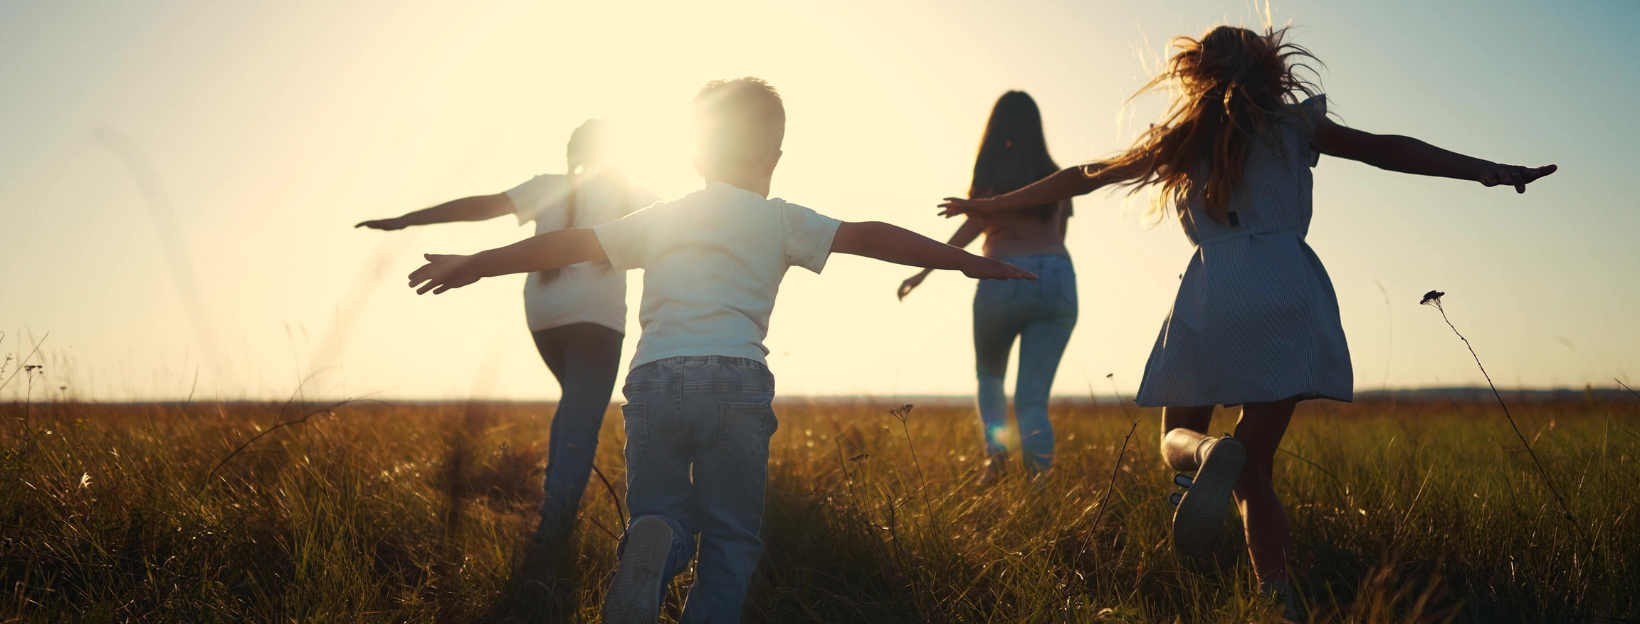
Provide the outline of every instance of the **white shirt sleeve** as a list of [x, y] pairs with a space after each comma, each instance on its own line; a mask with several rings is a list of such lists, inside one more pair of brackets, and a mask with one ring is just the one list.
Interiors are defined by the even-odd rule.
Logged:
[[519, 225], [532, 221], [538, 222], [538, 231], [548, 231], [561, 229], [567, 224], [567, 213], [565, 209], [566, 187], [563, 183], [563, 175], [538, 175], [525, 182], [505, 192], [513, 204]]
[[646, 251], [650, 248], [649, 239], [649, 232], [660, 211], [643, 209], [617, 220], [594, 227], [593, 230], [612, 267], [617, 270], [627, 270], [645, 267]]
[[821, 272], [829, 256], [833, 240], [842, 221], [818, 213], [810, 209], [791, 203], [781, 202], [781, 222], [784, 238], [783, 247], [788, 265], [800, 266], [817, 274]]

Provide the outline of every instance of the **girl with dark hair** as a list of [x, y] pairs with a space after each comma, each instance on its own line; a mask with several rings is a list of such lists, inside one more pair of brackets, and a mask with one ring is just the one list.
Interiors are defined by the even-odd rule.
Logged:
[[[551, 423], [545, 489], [537, 541], [546, 545], [559, 544], [569, 536], [591, 471], [601, 426], [619, 370], [626, 316], [624, 272], [613, 271], [607, 262], [587, 262], [527, 276], [525, 288], [526, 320], [540, 355], [563, 390]], [[394, 218], [361, 222], [356, 227], [393, 231], [416, 225], [486, 220], [511, 214], [522, 224], [534, 221], [536, 234], [563, 229], [592, 227], [613, 221], [652, 203], [658, 198], [628, 184], [622, 172], [613, 165], [611, 129], [606, 121], [593, 119], [575, 129], [566, 147], [567, 173], [538, 175], [503, 193], [462, 198]]]
[[[1309, 399], [1352, 400], [1354, 379], [1335, 294], [1325, 269], [1305, 238], [1312, 214], [1312, 171], [1322, 154], [1359, 161], [1392, 171], [1507, 186], [1524, 194], [1527, 184], [1557, 171], [1555, 165], [1533, 168], [1500, 164], [1451, 152], [1409, 137], [1371, 134], [1339, 125], [1327, 119], [1325, 98], [1294, 73], [1310, 53], [1284, 40], [1286, 29], [1251, 30], [1222, 25], [1197, 38], [1175, 38], [1176, 53], [1146, 89], [1167, 85], [1176, 89], [1169, 111], [1124, 153], [1105, 161], [1068, 168], [1020, 190], [992, 198], [946, 199], [943, 215], [999, 214], [1062, 200], [1112, 185], [1159, 189], [1153, 213], [1175, 210], [1196, 250], [1183, 274], [1176, 300], [1150, 355], [1136, 400], [1141, 406], [1164, 407], [1161, 453], [1171, 468], [1196, 474], [1175, 479], [1187, 489], [1175, 498], [1173, 537], [1177, 551], [1192, 556], [1208, 554], [1222, 531], [1226, 508], [1233, 494], [1242, 515], [1249, 553], [1263, 593], [1285, 599], [1288, 619], [1297, 618], [1287, 581], [1288, 523], [1272, 482], [1273, 460], [1298, 402]], [[1242, 406], [1233, 437], [1214, 438], [1206, 435], [1215, 405]]]
[[[1003, 260], [1037, 274], [1038, 281], [980, 281], [973, 304], [973, 325], [978, 386], [977, 401], [988, 458], [983, 482], [993, 483], [1006, 473], [1009, 431], [1007, 424], [1008, 403], [1004, 383], [1009, 354], [1017, 337], [1021, 347], [1014, 401], [1023, 468], [1029, 476], [1048, 471], [1054, 456], [1054, 434], [1048, 418], [1048, 397], [1056, 371], [1077, 319], [1078, 307], [1074, 268], [1063, 243], [1072, 207], [1068, 198], [1033, 205], [1017, 211], [970, 215], [948, 243], [964, 248], [984, 233], [984, 256]], [[1022, 91], [1009, 91], [996, 101], [980, 144], [969, 193], [973, 199], [994, 197], [1023, 187], [1059, 170], [1047, 151], [1039, 108], [1031, 97]], [[904, 281], [897, 291], [902, 300], [931, 273], [925, 270]]]

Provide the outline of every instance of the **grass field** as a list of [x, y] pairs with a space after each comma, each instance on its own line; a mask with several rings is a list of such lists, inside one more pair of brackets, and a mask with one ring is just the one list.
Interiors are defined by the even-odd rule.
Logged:
[[[550, 406], [525, 404], [434, 405], [100, 404], [37, 403], [1, 405], [0, 621], [351, 622], [593, 621], [620, 530], [623, 438], [617, 410], [611, 409], [596, 460], [610, 487], [593, 477], [569, 563], [550, 576], [526, 561]], [[1118, 405], [1056, 404], [1057, 468], [1043, 484], [1014, 478], [988, 490], [974, 483], [982, 462], [976, 417], [967, 406], [918, 406], [903, 425], [878, 402], [776, 402], [782, 424], [773, 441], [763, 560], [745, 615], [749, 622], [1241, 622], [1269, 620], [1275, 611], [1249, 593], [1253, 583], [1234, 513], [1214, 561], [1183, 561], [1168, 543], [1170, 475], [1155, 451], [1158, 413], [1143, 410], [1120, 468], [1113, 471], [1130, 423]], [[1637, 621], [1640, 615], [1640, 400], [1514, 404], [1516, 418], [1571, 506], [1576, 523], [1564, 520], [1495, 403], [1304, 404], [1278, 460], [1276, 483], [1288, 506], [1295, 538], [1294, 569], [1309, 619], [1330, 622], [1458, 621], [1463, 622]], [[553, 590], [569, 598], [555, 611], [541, 607]], [[1221, 411], [1214, 433], [1230, 428], [1235, 413]]]

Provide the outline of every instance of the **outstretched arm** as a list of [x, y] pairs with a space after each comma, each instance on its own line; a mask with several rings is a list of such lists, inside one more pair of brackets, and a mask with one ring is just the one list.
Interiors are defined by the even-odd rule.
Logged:
[[551, 270], [582, 262], [608, 259], [593, 229], [582, 228], [553, 231], [534, 236], [514, 244], [469, 255], [423, 255], [428, 262], [409, 275], [409, 285], [421, 295], [431, 291], [435, 294], [472, 284], [482, 278], [518, 273]]
[[[970, 215], [948, 241], [949, 245], [959, 248], [963, 248], [972, 243], [984, 231], [985, 227], [979, 216]], [[902, 300], [924, 281], [935, 269], [926, 268], [920, 272], [902, 282], [897, 291], [897, 297]]]
[[1339, 125], [1329, 120], [1322, 120], [1315, 129], [1312, 144], [1320, 153], [1361, 162], [1386, 170], [1412, 174], [1451, 178], [1478, 182], [1488, 187], [1499, 185], [1513, 186], [1519, 193], [1524, 193], [1527, 184], [1554, 173], [1558, 168], [1553, 164], [1535, 168], [1500, 164], [1452, 152], [1410, 137], [1391, 135], [1377, 135]]
[[481, 221], [513, 213], [515, 209], [510, 197], [503, 192], [491, 195], [473, 196], [454, 200], [393, 218], [363, 221], [355, 226], [381, 230], [397, 230], [412, 226], [454, 222]]
[[893, 225], [877, 222], [845, 222], [840, 225], [831, 245], [831, 252], [859, 255], [898, 264], [936, 269], [959, 270], [969, 277], [979, 279], [1019, 279], [1036, 280], [1035, 275], [1005, 262], [972, 254], [951, 245], [944, 244]]
[[950, 217], [962, 214], [976, 213], [983, 214], [1007, 210], [1015, 210], [1057, 202], [1088, 193], [1113, 183], [1125, 181], [1138, 175], [1138, 165], [1114, 166], [1109, 163], [1100, 162], [1065, 168], [1038, 181], [1012, 192], [985, 199], [965, 199], [949, 197], [940, 206], [942, 216]]

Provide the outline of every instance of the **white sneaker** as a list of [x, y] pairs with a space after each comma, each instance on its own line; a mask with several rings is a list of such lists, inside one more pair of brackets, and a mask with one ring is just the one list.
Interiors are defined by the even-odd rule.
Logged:
[[667, 560], [673, 541], [673, 530], [658, 517], [646, 516], [634, 520], [628, 530], [624, 549], [604, 601], [601, 620], [606, 624], [655, 624], [658, 620]]
[[1222, 532], [1226, 508], [1230, 501], [1246, 461], [1246, 449], [1239, 441], [1227, 436], [1215, 441], [1178, 503], [1173, 522], [1173, 534], [1175, 547], [1181, 554], [1192, 557], [1202, 556], [1210, 552]]

